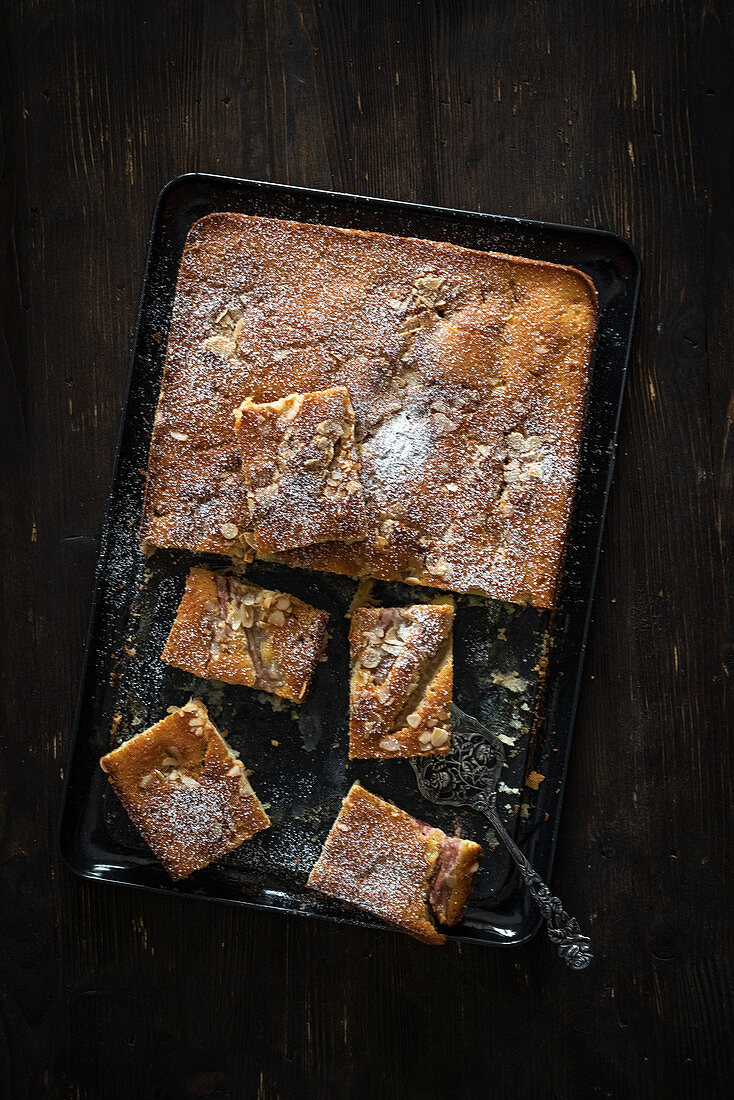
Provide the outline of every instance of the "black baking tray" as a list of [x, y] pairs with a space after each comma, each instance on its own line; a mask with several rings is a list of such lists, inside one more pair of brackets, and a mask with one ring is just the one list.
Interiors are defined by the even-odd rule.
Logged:
[[[309, 892], [304, 883], [345, 793], [354, 779], [424, 820], [478, 839], [486, 846], [471, 905], [462, 924], [448, 932], [449, 939], [505, 946], [524, 942], [538, 930], [540, 918], [485, 821], [471, 812], [433, 806], [420, 796], [409, 761], [347, 762], [347, 657], [345, 612], [356, 585], [351, 579], [257, 562], [247, 571], [255, 581], [296, 594], [332, 612], [329, 652], [301, 709], [244, 688], [203, 682], [162, 664], [159, 657], [190, 565], [202, 556], [158, 550], [150, 559], [141, 555], [138, 537], [148, 445], [162, 373], [177, 271], [187, 232], [196, 220], [213, 211], [231, 211], [453, 242], [460, 245], [571, 265], [590, 275], [598, 292], [599, 310], [578, 484], [557, 609], [552, 614], [472, 597], [458, 597], [455, 636], [455, 701], [511, 740], [501, 800], [507, 825], [544, 879], [550, 879], [569, 755], [640, 278], [639, 260], [628, 242], [607, 232], [527, 220], [194, 173], [173, 179], [161, 192], [154, 212], [107, 517], [102, 531], [93, 605], [64, 792], [58, 843], [70, 869], [86, 878], [383, 928], [371, 917]], [[132, 827], [97, 765], [100, 756], [114, 743], [157, 721], [170, 705], [183, 703], [192, 694], [200, 695], [254, 773], [252, 782], [275, 826], [184, 882], [173, 884]], [[406, 603], [431, 596], [430, 591], [380, 582], [375, 590], [384, 602]], [[537, 792], [524, 788], [524, 777], [531, 768], [546, 776]], [[503, 685], [502, 675], [517, 672], [524, 687], [512, 692]]]

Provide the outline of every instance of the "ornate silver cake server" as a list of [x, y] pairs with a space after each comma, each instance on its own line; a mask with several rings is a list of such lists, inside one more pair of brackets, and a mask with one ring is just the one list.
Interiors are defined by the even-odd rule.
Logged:
[[410, 758], [421, 794], [432, 803], [459, 807], [467, 806], [485, 815], [513, 859], [531, 896], [538, 906], [546, 922], [549, 939], [557, 946], [559, 956], [573, 969], [580, 970], [586, 967], [592, 959], [589, 937], [582, 934], [577, 921], [566, 913], [559, 899], [553, 895], [506, 830], [497, 808], [497, 788], [505, 761], [504, 746], [495, 734], [452, 704], [452, 747], [450, 755]]

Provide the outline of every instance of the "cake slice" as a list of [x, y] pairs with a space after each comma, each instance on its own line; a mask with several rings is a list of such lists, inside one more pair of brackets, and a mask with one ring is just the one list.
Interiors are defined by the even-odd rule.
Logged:
[[302, 702], [327, 640], [328, 614], [291, 595], [266, 589], [237, 577], [196, 567], [189, 572], [184, 593], [162, 655], [165, 662], [199, 677], [243, 685], [272, 693], [295, 702]]
[[348, 390], [342, 386], [316, 392], [293, 394], [278, 401], [257, 404], [249, 398], [235, 411], [235, 432], [242, 462], [242, 476], [246, 486], [249, 515], [247, 539], [260, 552], [277, 552], [331, 541], [352, 542], [364, 539], [367, 531], [365, 505], [355, 444], [355, 416]]
[[100, 765], [138, 831], [174, 880], [183, 878], [237, 847], [258, 832], [269, 827], [270, 821], [250, 785], [243, 765], [236, 752], [230, 749], [210, 719], [203, 704], [194, 699], [101, 758]]
[[436, 927], [436, 921], [451, 926], [459, 922], [465, 913], [481, 851], [480, 845], [472, 841], [447, 836], [443, 831], [420, 822], [392, 804], [374, 795], [355, 783], [347, 795], [308, 880], [308, 886], [324, 894], [367, 911], [428, 944], [443, 944], [446, 937]]
[[419, 604], [403, 608], [359, 607], [352, 614], [350, 634], [351, 672], [349, 745], [349, 758], [385, 758], [448, 753], [450, 749], [450, 707], [453, 685], [452, 630], [454, 613], [453, 604], [447, 603], [428, 605]]

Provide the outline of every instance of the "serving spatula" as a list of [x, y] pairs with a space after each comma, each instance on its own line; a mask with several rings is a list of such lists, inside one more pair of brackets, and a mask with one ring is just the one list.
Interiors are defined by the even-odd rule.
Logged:
[[566, 913], [559, 899], [552, 894], [505, 828], [497, 807], [497, 788], [505, 761], [504, 747], [496, 734], [452, 704], [452, 747], [449, 755], [418, 758], [410, 758], [421, 794], [435, 804], [473, 808], [487, 818], [516, 865], [524, 883], [546, 922], [548, 937], [557, 947], [559, 956], [574, 970], [584, 969], [592, 959], [589, 937], [582, 934], [577, 921]]

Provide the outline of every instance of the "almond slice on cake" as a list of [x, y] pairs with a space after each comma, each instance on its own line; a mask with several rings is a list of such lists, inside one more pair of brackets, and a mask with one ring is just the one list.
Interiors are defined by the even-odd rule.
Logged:
[[418, 604], [403, 608], [358, 607], [352, 617], [350, 635], [351, 666], [350, 719], [350, 758], [386, 758], [449, 753], [450, 749], [450, 707], [453, 683], [452, 631], [454, 613], [453, 604]]

